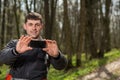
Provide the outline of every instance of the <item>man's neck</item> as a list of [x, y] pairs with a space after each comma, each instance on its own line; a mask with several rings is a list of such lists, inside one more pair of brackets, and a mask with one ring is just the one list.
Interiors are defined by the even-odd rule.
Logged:
[[33, 38], [33, 40], [42, 40], [44, 39], [40, 36], [37, 38]]

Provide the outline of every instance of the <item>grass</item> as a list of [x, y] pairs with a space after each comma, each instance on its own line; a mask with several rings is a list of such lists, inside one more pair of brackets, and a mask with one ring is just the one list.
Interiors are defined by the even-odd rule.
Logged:
[[[75, 80], [79, 77], [83, 76], [92, 72], [99, 68], [101, 66], [109, 63], [118, 59], [119, 57], [120, 59], [120, 50], [113, 49], [113, 50], [107, 53], [105, 53], [104, 58], [99, 60], [100, 59], [94, 59], [90, 61], [86, 61], [84, 55], [82, 55], [82, 62], [83, 62], [81, 67], [75, 68], [73, 68], [66, 72], [63, 70], [59, 71], [54, 69], [54, 67], [53, 69], [51, 65], [51, 67], [48, 74], [48, 79], [51, 80]], [[0, 69], [2, 72], [2, 74], [0, 74], [0, 80], [4, 80], [4, 78], [9, 69], [8, 68], [7, 66], [3, 65], [4, 66], [0, 67]], [[73, 65], [75, 65], [75, 57], [73, 57]]]

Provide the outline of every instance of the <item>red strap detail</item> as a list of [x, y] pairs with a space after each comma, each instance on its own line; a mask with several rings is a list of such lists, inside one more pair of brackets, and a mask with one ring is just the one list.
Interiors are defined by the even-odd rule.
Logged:
[[41, 79], [43, 80], [47, 80], [47, 78], [43, 78], [45, 79]]
[[5, 80], [11, 80], [12, 77], [13, 76], [9, 74], [7, 75]]

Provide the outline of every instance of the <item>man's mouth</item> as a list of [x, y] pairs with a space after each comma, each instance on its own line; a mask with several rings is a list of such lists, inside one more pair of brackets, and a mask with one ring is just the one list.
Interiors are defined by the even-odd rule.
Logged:
[[38, 32], [36, 31], [31, 31], [32, 34], [36, 34]]

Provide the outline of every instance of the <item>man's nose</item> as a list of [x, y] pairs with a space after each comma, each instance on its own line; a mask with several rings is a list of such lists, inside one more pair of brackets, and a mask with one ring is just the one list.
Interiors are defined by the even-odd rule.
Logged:
[[33, 25], [33, 29], [36, 29], [36, 25]]

